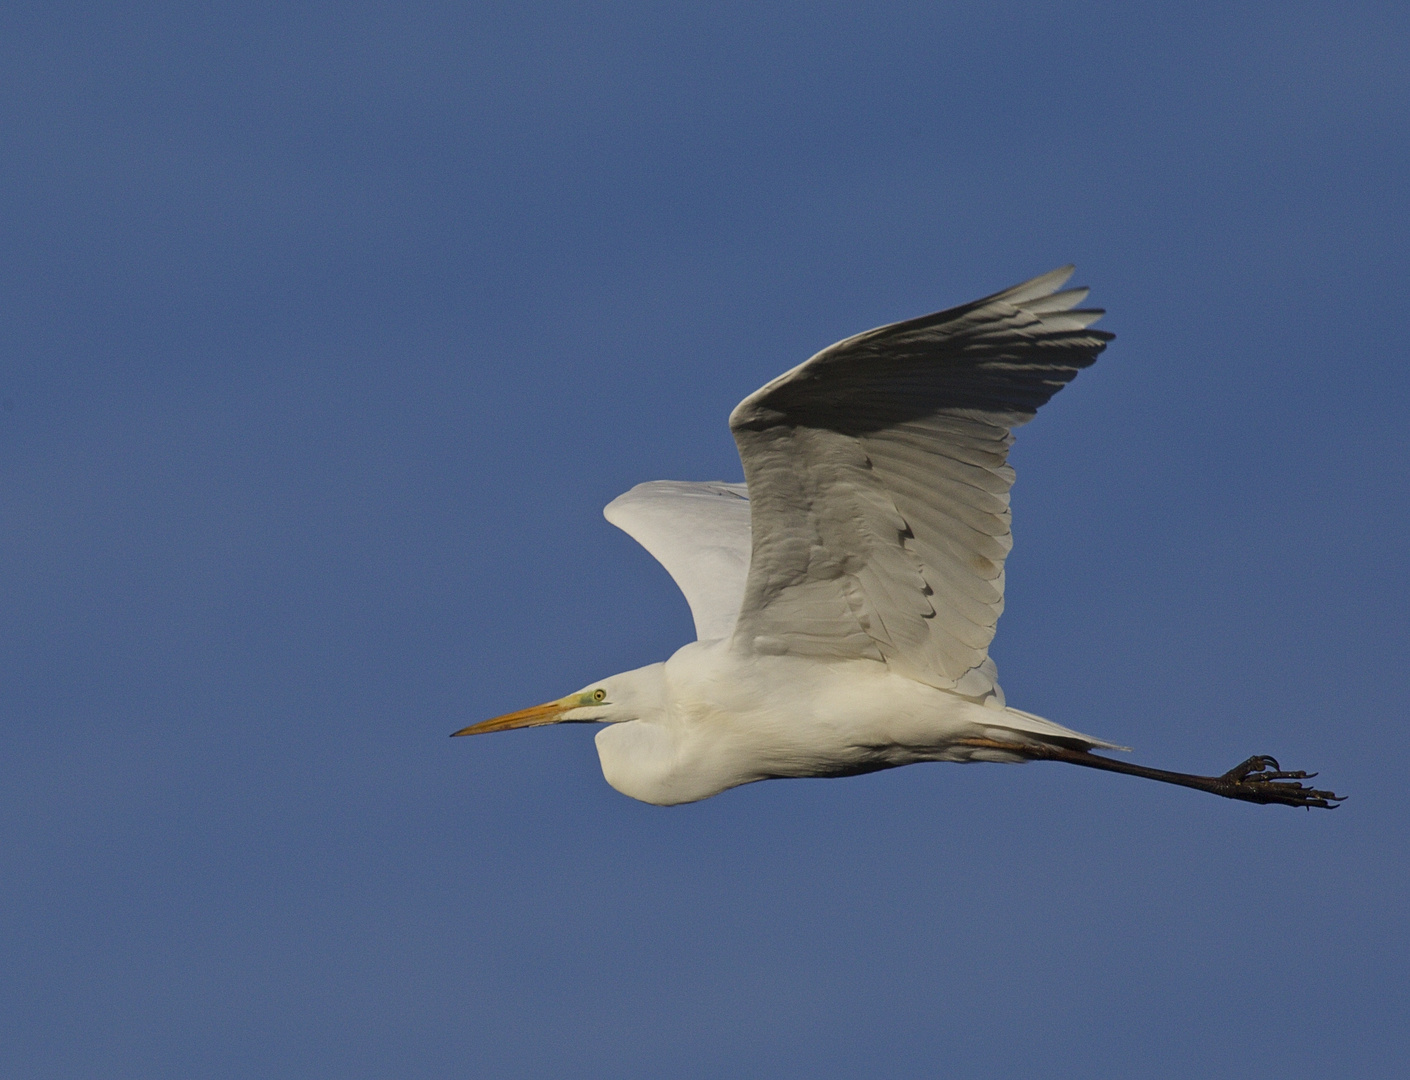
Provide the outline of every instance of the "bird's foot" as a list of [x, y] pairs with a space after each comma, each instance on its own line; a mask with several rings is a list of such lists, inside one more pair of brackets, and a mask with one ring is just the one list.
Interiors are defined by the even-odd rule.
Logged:
[[1345, 799], [1330, 791], [1318, 790], [1298, 782], [1318, 775], [1302, 771], [1283, 771], [1275, 757], [1257, 754], [1215, 779], [1214, 792], [1224, 797], [1257, 803], [1333, 809]]

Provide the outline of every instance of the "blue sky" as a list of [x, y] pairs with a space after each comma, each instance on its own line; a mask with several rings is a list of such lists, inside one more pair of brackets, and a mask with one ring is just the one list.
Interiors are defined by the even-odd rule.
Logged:
[[[25, 1077], [1239, 1076], [1261, 1069], [1370, 1078], [1402, 1076], [1410, 1026], [1405, 797], [1408, 575], [1406, 296], [1410, 198], [1410, 15], [1397, 4], [82, 5], [9, 3], [0, 15], [0, 731], [0, 1072]], [[841, 336], [983, 295], [1071, 260], [1117, 341], [1019, 437], [1007, 610], [993, 651], [1010, 703], [1137, 749], [1136, 761], [1205, 773], [1269, 752], [1352, 796], [1335, 815], [1263, 808], [1063, 766], [922, 766], [845, 780], [764, 783], [669, 811], [633, 803], [605, 785], [585, 726], [449, 741], [451, 730], [667, 655], [691, 636], [688, 611], [663, 570], [600, 517], [602, 504], [644, 478], [739, 479], [727, 411], [756, 386]]]

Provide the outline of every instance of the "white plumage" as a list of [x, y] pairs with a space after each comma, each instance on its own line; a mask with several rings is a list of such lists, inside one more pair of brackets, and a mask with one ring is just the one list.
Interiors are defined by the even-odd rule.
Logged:
[[1089, 328], [1104, 313], [1079, 307], [1087, 289], [1059, 291], [1073, 270], [1065, 267], [970, 304], [869, 331], [834, 344], [745, 398], [729, 416], [747, 483], [657, 481], [638, 485], [606, 506], [606, 518], [638, 540], [673, 576], [691, 607], [698, 638], [663, 662], [603, 679], [565, 698], [460, 730], [457, 736], [561, 722], [605, 722], [596, 740], [605, 777], [624, 794], [655, 804], [687, 803], [760, 778], [844, 775], [924, 761], [1020, 761], [1047, 758], [1142, 775], [1252, 801], [1329, 806], [1336, 796], [1277, 781], [1307, 774], [1278, 772], [1272, 758], [1255, 758], [1220, 778], [1196, 777], [1121, 763], [1089, 753], [1114, 745], [1007, 706], [988, 650], [1004, 603], [1004, 562], [1010, 547], [1011, 433], [1097, 357], [1113, 335]]
[[633, 537], [668, 570], [689, 603], [699, 641], [724, 638], [733, 631], [740, 609], [750, 562], [750, 505], [745, 483], [653, 481], [640, 484], [608, 504], [603, 513], [607, 520]]

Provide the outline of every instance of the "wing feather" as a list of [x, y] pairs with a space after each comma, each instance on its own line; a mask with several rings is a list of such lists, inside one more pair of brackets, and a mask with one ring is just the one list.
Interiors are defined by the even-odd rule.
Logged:
[[1014, 473], [1006, 462], [1013, 431], [1095, 359], [1113, 335], [1088, 329], [1103, 312], [1079, 308], [1087, 289], [1060, 290], [1073, 270], [1067, 266], [974, 303], [869, 331], [837, 343], [748, 396], [732, 413], [731, 425], [745, 468], [751, 508], [751, 558], [732, 644], [745, 650], [880, 659], [922, 682], [1003, 704], [996, 671], [986, 652], [1003, 606], [1004, 561], [1012, 545], [1009, 495]]
[[640, 484], [612, 501], [603, 511], [607, 520], [632, 536], [662, 564], [680, 588], [690, 607], [700, 641], [728, 637], [735, 626], [750, 562], [750, 516], [746, 485], [736, 483], [710, 482], [654, 481]]

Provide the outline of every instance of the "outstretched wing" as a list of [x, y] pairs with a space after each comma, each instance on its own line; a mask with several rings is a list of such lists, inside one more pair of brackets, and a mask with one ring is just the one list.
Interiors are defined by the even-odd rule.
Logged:
[[654, 481], [638, 485], [609, 503], [603, 512], [607, 520], [632, 536], [665, 567], [682, 591], [692, 611], [698, 640], [726, 638], [734, 629], [743, 596], [750, 559], [750, 505], [745, 483]]
[[758, 652], [877, 659], [926, 684], [1003, 704], [995, 669], [986, 652], [1003, 606], [1003, 563], [1011, 546], [1009, 496], [1014, 473], [1005, 461], [1015, 429], [1100, 354], [1112, 335], [1086, 328], [1104, 312], [1077, 309], [1087, 289], [1059, 290], [1073, 270], [1067, 266], [982, 300], [870, 331], [838, 342], [749, 396], [733, 410], [730, 423], [744, 466], [752, 512], [752, 558], [734, 639], [736, 646]]

